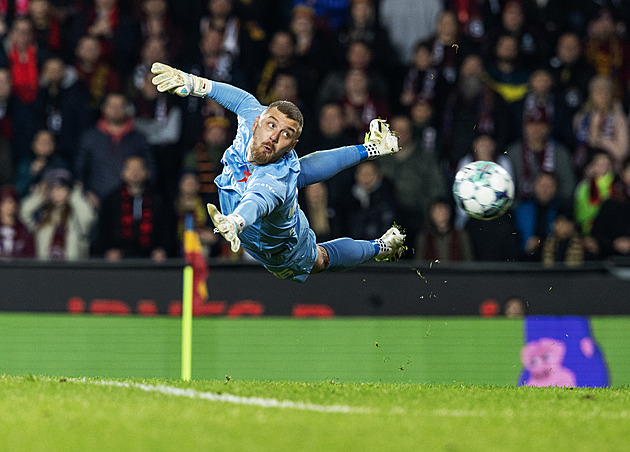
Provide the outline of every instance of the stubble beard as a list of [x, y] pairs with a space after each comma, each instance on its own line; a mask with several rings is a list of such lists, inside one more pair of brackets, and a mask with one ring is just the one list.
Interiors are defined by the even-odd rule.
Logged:
[[270, 152], [265, 152], [264, 144], [257, 144], [250, 142], [247, 153], [247, 157], [250, 162], [257, 165], [265, 165], [274, 162], [274, 151]]

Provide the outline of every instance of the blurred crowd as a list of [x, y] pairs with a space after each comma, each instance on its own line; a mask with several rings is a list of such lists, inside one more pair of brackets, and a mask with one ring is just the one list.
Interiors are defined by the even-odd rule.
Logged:
[[[264, 105], [279, 99], [293, 100], [305, 114], [305, 129], [296, 148], [298, 155], [362, 142], [372, 118], [387, 118], [403, 149], [396, 156], [366, 162], [303, 190], [299, 201], [320, 241], [343, 236], [373, 240], [395, 222], [408, 230], [409, 259], [451, 261], [538, 261], [548, 265], [579, 265], [588, 260], [630, 255], [630, 161], [629, 157], [630, 61], [630, 3], [620, 0], [80, 0], [2, 0], [0, 10], [0, 257], [36, 257], [40, 259], [150, 258], [158, 261], [183, 255], [182, 238], [186, 215], [191, 216], [208, 258], [245, 259], [213, 232], [205, 211], [206, 202], [218, 203], [214, 177], [221, 172], [220, 158], [235, 136], [237, 117], [210, 99], [159, 94], [151, 82], [150, 65], [157, 60], [212, 80], [229, 83], [253, 93]], [[455, 207], [450, 189], [458, 168], [474, 160], [494, 160], [511, 173], [516, 185], [516, 202], [506, 215], [491, 221], [474, 220]]]

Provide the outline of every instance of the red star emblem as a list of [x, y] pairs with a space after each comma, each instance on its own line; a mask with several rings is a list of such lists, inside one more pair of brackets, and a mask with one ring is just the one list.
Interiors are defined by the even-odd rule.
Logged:
[[236, 181], [239, 182], [247, 182], [248, 179], [251, 175], [249, 168], [247, 168], [243, 170], [244, 178], [240, 180]]

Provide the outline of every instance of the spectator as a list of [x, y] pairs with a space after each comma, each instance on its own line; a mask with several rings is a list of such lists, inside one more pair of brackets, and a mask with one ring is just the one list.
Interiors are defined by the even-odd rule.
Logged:
[[425, 141], [414, 137], [411, 119], [404, 115], [393, 116], [390, 122], [391, 128], [398, 134], [398, 143], [401, 150], [388, 159], [384, 159], [380, 162], [384, 175], [394, 182], [395, 190], [395, 196], [398, 203], [398, 214], [396, 221], [405, 228], [409, 243], [414, 243], [427, 217], [429, 204], [429, 200], [447, 195], [445, 184], [440, 170], [437, 164], [432, 148], [424, 149]]
[[199, 192], [205, 203], [211, 203], [216, 205], [219, 203], [217, 187], [214, 183], [214, 179], [221, 173], [222, 168], [221, 159], [225, 150], [229, 147], [230, 143], [229, 133], [230, 129], [230, 123], [228, 119], [224, 117], [214, 117], [206, 119], [202, 139], [202, 140], [195, 144], [192, 149], [185, 154], [182, 164], [184, 171], [193, 171], [197, 174], [199, 186]]
[[427, 40], [435, 34], [438, 18], [443, 9], [443, 2], [438, 0], [426, 0], [420, 2], [416, 0], [380, 0], [379, 11], [379, 21], [389, 33], [393, 46], [397, 53], [399, 62], [404, 65], [411, 65], [413, 56], [413, 47], [417, 42]]
[[27, 17], [16, 17], [11, 26], [11, 31], [0, 50], [0, 67], [7, 67], [11, 73], [12, 91], [15, 95], [12, 107], [12, 114], [15, 124], [19, 123], [21, 127], [14, 127], [12, 141], [15, 160], [19, 160], [28, 154], [28, 147], [37, 128], [35, 118], [37, 117], [35, 102], [39, 83], [40, 65], [44, 56], [42, 51], [38, 48], [34, 38], [32, 23]]
[[19, 205], [19, 199], [17, 194], [11, 185], [4, 185], [0, 187], [0, 258], [4, 259], [9, 258], [20, 258], [33, 257], [35, 253], [33, 237], [18, 217]]
[[48, 171], [37, 188], [23, 199], [20, 210], [20, 218], [34, 236], [36, 258], [46, 260], [77, 260], [89, 258], [90, 238], [91, 231], [98, 215], [82, 192], [81, 185], [74, 185], [71, 173], [65, 169], [59, 168]]
[[318, 182], [304, 188], [304, 192], [303, 199], [300, 200], [300, 205], [303, 209], [308, 219], [310, 228], [314, 231], [319, 240], [323, 242], [333, 239], [330, 214], [332, 213], [328, 207], [328, 189], [326, 183], [322, 182]]
[[170, 223], [174, 215], [172, 211], [152, 189], [149, 184], [149, 168], [144, 158], [138, 155], [130, 155], [125, 158], [122, 167], [122, 184], [103, 200], [96, 241], [94, 246], [95, 254], [109, 261], [118, 261], [124, 258], [150, 258], [156, 261], [163, 261], [170, 255], [174, 237], [174, 232]]
[[534, 195], [533, 186], [535, 177], [540, 171], [555, 172], [558, 184], [558, 195], [564, 202], [572, 199], [575, 187], [575, 175], [571, 166], [569, 151], [562, 145], [554, 140], [550, 135], [550, 124], [544, 109], [531, 109], [526, 114], [524, 128], [524, 136], [522, 141], [511, 144], [507, 149], [507, 154], [511, 161], [514, 169], [515, 182], [517, 197], [520, 200], [526, 199]]
[[[237, 60], [240, 67], [248, 69], [247, 76], [251, 81], [256, 80], [258, 73], [264, 62], [267, 51], [265, 47], [268, 38], [264, 28], [258, 22], [258, 18], [267, 11], [256, 2], [245, 2], [239, 1], [237, 5], [234, 0], [207, 0], [207, 12], [199, 21], [199, 36], [203, 36], [209, 29], [215, 29], [222, 32], [222, 51], [230, 55], [233, 59]], [[188, 56], [192, 60], [196, 60], [197, 56]], [[190, 14], [188, 8], [186, 13]]]
[[381, 25], [377, 19], [374, 2], [373, 0], [352, 0], [349, 11], [350, 15], [347, 23], [341, 26], [336, 34], [341, 51], [346, 51], [351, 43], [358, 41], [366, 43], [373, 53], [373, 59], [376, 66], [381, 72], [392, 75], [398, 64], [397, 57], [390, 40], [388, 31]]
[[431, 102], [441, 102], [447, 91], [446, 86], [446, 82], [440, 72], [435, 70], [433, 66], [433, 54], [429, 41], [422, 41], [417, 43], [414, 47], [413, 56], [414, 54], [413, 63], [408, 69], [404, 78], [399, 98], [400, 104], [404, 107], [410, 108], [415, 102], [421, 99]]
[[233, 54], [227, 51], [223, 46], [224, 40], [224, 31], [216, 28], [209, 28], [202, 36], [200, 40], [199, 45], [201, 52], [201, 63], [200, 67], [194, 66], [193, 72], [209, 79], [233, 84], [244, 89], [250, 86], [250, 82], [247, 77], [244, 67], [240, 65], [239, 59]]
[[419, 99], [410, 107], [410, 117], [412, 124], [414, 140], [418, 140], [422, 142], [423, 146], [425, 152], [433, 155], [436, 161], [440, 162], [443, 157], [442, 145], [441, 138], [437, 132], [436, 124], [437, 120], [435, 119], [433, 103], [424, 99]]
[[120, 79], [132, 69], [135, 57], [138, 53], [139, 49], [138, 43], [142, 42], [139, 25], [121, 6], [117, 0], [94, 0], [91, 4], [77, 13], [73, 19], [70, 34], [72, 42], [76, 44], [85, 34], [99, 41], [101, 53], [105, 61], [111, 64]]
[[536, 22], [528, 21], [526, 17], [524, 3], [519, 0], [507, 0], [501, 10], [500, 23], [499, 27], [493, 28], [489, 33], [486, 41], [487, 45], [482, 47], [484, 54], [489, 57], [489, 49], [496, 45], [501, 36], [509, 35], [515, 38], [520, 59], [525, 69], [529, 71], [547, 62], [550, 56], [550, 50], [549, 43], [554, 40], [544, 38]]
[[587, 97], [589, 81], [595, 73], [593, 67], [587, 63], [583, 55], [580, 37], [575, 32], [564, 32], [559, 38], [556, 47], [556, 54], [550, 61], [551, 72], [554, 79], [553, 90], [558, 100], [558, 106], [561, 113], [560, 120], [554, 131], [555, 137], [570, 149], [574, 149], [575, 144], [572, 122], [573, 118]]
[[370, 78], [369, 74], [358, 69], [354, 69], [347, 72], [344, 80], [345, 94], [341, 102], [343, 106], [348, 128], [355, 138], [355, 139], [362, 143], [365, 133], [368, 131], [370, 120], [380, 117], [387, 118], [390, 112], [389, 105], [373, 96], [369, 89], [370, 82]]
[[92, 125], [88, 94], [84, 84], [77, 81], [77, 72], [72, 68], [66, 67], [61, 57], [50, 57], [43, 63], [40, 87], [36, 98], [38, 112], [37, 121], [43, 127], [53, 133], [56, 139], [56, 146], [58, 153], [68, 161], [72, 161], [76, 154], [80, 135]]
[[626, 159], [623, 164], [619, 175], [619, 179], [613, 185], [611, 197], [603, 203], [599, 212], [593, 224], [592, 232], [592, 236], [596, 241], [601, 258], [608, 258], [614, 256], [630, 256], [630, 159]]
[[28, 2], [25, 1], [17, 2], [13, 5], [9, 1], [5, 2], [0, 2], [0, 37], [4, 37], [7, 33], [12, 22], [14, 18], [20, 16], [24, 16], [28, 14]]
[[494, 46], [492, 58], [488, 58], [487, 68], [485, 79], [489, 86], [495, 91], [509, 104], [521, 100], [527, 92], [528, 88], [528, 79], [529, 75], [528, 71], [522, 68], [522, 61], [520, 57], [517, 38], [509, 34], [503, 34], [498, 37]]
[[[488, 31], [491, 29], [493, 24], [488, 20], [484, 21], [484, 7], [487, 7], [487, 2], [483, 0], [472, 0], [463, 2], [458, 0], [445, 0], [446, 9], [453, 11], [458, 21], [460, 31], [471, 45], [474, 52], [479, 52], [480, 44], [486, 40]], [[498, 3], [493, 3], [490, 8], [494, 7], [498, 10]]]
[[8, 70], [0, 68], [0, 186], [13, 183], [14, 179], [14, 157], [11, 142], [13, 135], [12, 106], [14, 101], [11, 92], [11, 78]]
[[7, 140], [11, 140], [14, 135], [14, 129], [13, 112], [15, 105], [15, 97], [12, 92], [12, 84], [10, 71], [5, 68], [0, 68], [0, 137]]
[[271, 97], [271, 90], [276, 78], [279, 74], [289, 73], [295, 76], [298, 81], [299, 88], [298, 91], [301, 98], [303, 94], [313, 92], [313, 87], [315, 82], [306, 71], [305, 68], [301, 67], [296, 60], [295, 49], [296, 44], [294, 36], [289, 31], [279, 30], [272, 35], [269, 47], [269, 57], [265, 62], [260, 73], [257, 77], [256, 97], [264, 104], [269, 104]]
[[[224, 47], [224, 31], [217, 28], [209, 28], [203, 34], [199, 42], [201, 53], [200, 64], [196, 64], [191, 67], [191, 73], [216, 81], [229, 83], [247, 90], [251, 83], [244, 69], [240, 64], [239, 59]], [[227, 116], [228, 111], [210, 98], [201, 99], [190, 95], [185, 101], [183, 128], [183, 144], [187, 147], [193, 146], [199, 139], [203, 131], [205, 120], [212, 117]]]
[[598, 75], [610, 77], [613, 85], [612, 98], [621, 101], [630, 81], [630, 46], [626, 40], [619, 31], [610, 9], [603, 7], [589, 19], [588, 24], [587, 36], [585, 42], [585, 55], [587, 62], [593, 66]]
[[483, 79], [484, 67], [480, 55], [472, 54], [465, 57], [462, 62], [458, 80], [456, 84], [447, 97], [443, 110], [441, 134], [443, 141], [443, 154], [448, 163], [451, 170], [455, 168], [459, 160], [465, 156], [472, 148], [473, 141], [476, 135], [481, 134], [494, 136], [497, 148], [502, 149], [506, 146], [512, 134], [508, 107], [503, 98], [487, 86]]
[[[142, 42], [146, 43], [151, 40], [156, 39], [160, 40], [168, 49], [169, 61], [176, 63], [180, 62], [182, 58], [184, 46], [184, 37], [181, 29], [175, 22], [171, 20], [172, 15], [169, 14], [169, 3], [165, 0], [141, 0], [141, 16], [139, 20]], [[164, 61], [159, 59], [154, 59], [151, 61]]]
[[542, 251], [542, 262], [545, 267], [552, 267], [557, 264], [563, 264], [569, 267], [574, 267], [582, 265], [584, 261], [584, 252], [579, 233], [569, 208], [559, 210], [552, 224], [552, 231], [544, 241]]
[[629, 148], [629, 135], [627, 121], [620, 102], [615, 100], [613, 82], [609, 77], [599, 75], [592, 78], [589, 84], [589, 96], [582, 108], [574, 118], [573, 127], [576, 136], [577, 146], [574, 157], [578, 169], [582, 169], [584, 165], [596, 150], [607, 152], [611, 156], [615, 170], [619, 170], [624, 159], [628, 156]]
[[75, 162], [75, 170], [77, 178], [83, 185], [93, 205], [97, 208], [106, 195], [118, 187], [124, 160], [131, 155], [141, 156], [145, 161], [151, 175], [155, 173], [155, 168], [149, 146], [143, 134], [135, 129], [133, 120], [129, 114], [129, 103], [123, 94], [115, 93], [110, 93], [105, 98], [102, 109], [102, 116], [95, 127], [85, 132], [81, 137], [79, 149]]
[[603, 152], [599, 152], [594, 155], [589, 163], [585, 168], [584, 177], [577, 185], [574, 197], [575, 205], [574, 203], [575, 218], [578, 224], [581, 234], [585, 237], [589, 237], [591, 233], [593, 223], [598, 214], [603, 202], [610, 198], [615, 177], [610, 156]]
[[416, 242], [415, 251], [415, 258], [430, 261], [439, 260], [440, 262], [461, 261], [468, 261], [472, 260], [472, 250], [470, 240], [466, 231], [456, 230], [453, 223], [454, 219], [453, 208], [452, 204], [445, 198], [438, 198], [431, 201], [428, 211], [428, 216], [423, 229]]
[[156, 183], [155, 188], [165, 200], [170, 197], [171, 201], [177, 192], [178, 178], [181, 168], [181, 156], [178, 148], [182, 134], [182, 119], [183, 113], [177, 98], [166, 93], [159, 93], [151, 82], [153, 76], [150, 72], [145, 75], [145, 83], [134, 102], [135, 112], [134, 122], [136, 129], [144, 135], [151, 148], [151, 153], [154, 157], [157, 173], [154, 179]]
[[175, 212], [177, 216], [177, 235], [179, 246], [180, 255], [184, 257], [184, 249], [183, 245], [186, 216], [191, 215], [193, 219], [193, 226], [199, 237], [203, 250], [204, 255], [214, 257], [221, 255], [221, 243], [227, 255], [229, 252], [229, 245], [220, 234], [214, 234], [213, 228], [208, 225], [208, 216], [205, 202], [199, 192], [199, 182], [197, 174], [193, 171], [186, 171], [180, 176], [178, 193], [175, 202]]
[[54, 13], [53, 6], [49, 0], [29, 0], [28, 3], [29, 14], [28, 15], [32, 22], [35, 38], [38, 48], [44, 50], [48, 54], [56, 53], [60, 55], [64, 50], [64, 41], [63, 24]]
[[343, 146], [350, 140], [346, 124], [346, 120], [343, 108], [341, 104], [332, 102], [323, 105], [319, 111], [318, 130], [316, 143], [313, 147], [307, 148], [308, 152], [315, 151], [319, 149], [331, 149]]
[[[327, 194], [327, 205], [332, 237], [344, 236], [349, 234], [346, 227], [352, 203], [352, 199], [348, 195], [354, 182], [354, 174], [355, 168], [346, 168], [325, 182]], [[349, 135], [345, 126], [345, 120], [343, 108], [339, 103], [327, 103], [320, 109], [318, 125], [317, 138], [306, 148], [309, 153], [320, 149], [332, 149], [344, 146], [352, 139]]]
[[19, 163], [15, 183], [15, 188], [19, 196], [23, 197], [31, 192], [42, 180], [42, 176], [53, 169], [61, 168], [68, 169], [68, 163], [56, 151], [56, 145], [54, 135], [49, 131], [45, 129], [40, 129], [35, 135], [32, 141], [31, 150], [31, 155], [22, 159]]
[[315, 13], [312, 7], [302, 5], [298, 5], [293, 8], [289, 24], [289, 28], [295, 37], [295, 57], [297, 64], [305, 68], [308, 75], [308, 79], [312, 82], [313, 86], [319, 84], [324, 74], [328, 72], [329, 68], [339, 59], [338, 51], [336, 46], [332, 46], [328, 34], [321, 29], [317, 27]]
[[345, 68], [338, 70], [334, 70], [326, 74], [320, 85], [318, 97], [318, 106], [328, 102], [339, 102], [344, 96], [346, 92], [345, 81], [349, 73], [355, 70], [365, 72], [368, 76], [369, 85], [368, 89], [372, 96], [381, 103], [387, 101], [389, 92], [389, 86], [385, 77], [373, 65], [373, 53], [367, 43], [360, 41], [354, 41], [348, 45], [345, 55]]
[[[305, 123], [310, 124], [311, 122], [311, 113], [310, 108], [300, 96], [299, 91], [299, 82], [293, 74], [289, 73], [278, 73], [271, 88], [269, 98], [271, 102], [278, 100], [288, 100], [294, 103], [303, 113]], [[308, 134], [308, 126], [305, 132]]]
[[470, 47], [467, 42], [464, 35], [460, 35], [458, 25], [457, 17], [453, 11], [446, 10], [439, 15], [436, 32], [429, 42], [432, 49], [433, 58], [432, 62], [436, 72], [440, 74], [447, 84], [448, 88], [452, 88], [456, 81], [459, 65], [459, 61], [470, 52]]
[[[564, 118], [560, 117], [566, 112], [561, 111], [558, 100], [555, 94], [552, 90], [554, 80], [549, 70], [544, 68], [540, 68], [533, 71], [529, 78], [529, 91], [519, 103], [521, 111], [521, 120], [529, 114], [531, 110], [543, 109], [551, 127], [551, 135], [555, 137], [558, 130], [561, 126], [571, 122], [571, 118], [566, 117]], [[521, 129], [519, 136], [523, 135]]]
[[391, 181], [384, 177], [377, 161], [369, 160], [356, 165], [355, 182], [351, 189], [352, 205], [349, 211], [347, 228], [350, 236], [365, 239], [374, 236], [380, 231], [391, 226], [397, 217], [396, 207], [395, 190]]
[[165, 42], [162, 38], [156, 37], [148, 37], [143, 43], [140, 52], [140, 56], [134, 67], [131, 75], [125, 74], [127, 77], [125, 81], [125, 90], [131, 98], [135, 98], [138, 92], [142, 90], [145, 82], [145, 76], [150, 73], [150, 68], [153, 62], [158, 61], [169, 61], [170, 59], [167, 55], [167, 51]]
[[28, 17], [17, 17], [13, 22], [11, 26], [11, 31], [5, 40], [2, 50], [2, 67], [8, 67], [11, 72], [12, 78], [12, 86], [15, 93], [22, 103], [27, 104], [34, 102], [38, 86], [39, 68], [42, 57], [42, 52], [38, 47], [34, 38], [33, 27], [32, 23]]
[[116, 72], [109, 63], [102, 58], [101, 47], [98, 39], [92, 36], [87, 35], [81, 37], [78, 41], [76, 46], [75, 53], [76, 58], [75, 65], [79, 78], [86, 86], [88, 90], [90, 106], [95, 113], [101, 104], [107, 93], [120, 91], [122, 85], [120, 78]]
[[525, 200], [517, 205], [514, 211], [515, 220], [520, 242], [521, 251], [525, 260], [540, 261], [542, 244], [551, 231], [551, 227], [556, 217], [560, 204], [558, 197], [558, 180], [554, 173], [543, 171], [535, 175], [533, 190], [533, 198]]

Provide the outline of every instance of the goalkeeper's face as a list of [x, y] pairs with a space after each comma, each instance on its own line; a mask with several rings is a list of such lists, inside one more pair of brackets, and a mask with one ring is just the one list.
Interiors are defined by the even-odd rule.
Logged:
[[299, 125], [297, 121], [291, 119], [274, 107], [266, 110], [254, 121], [253, 128], [253, 135], [248, 147], [247, 154], [248, 161], [256, 165], [264, 165], [276, 162], [295, 147], [299, 137]]

